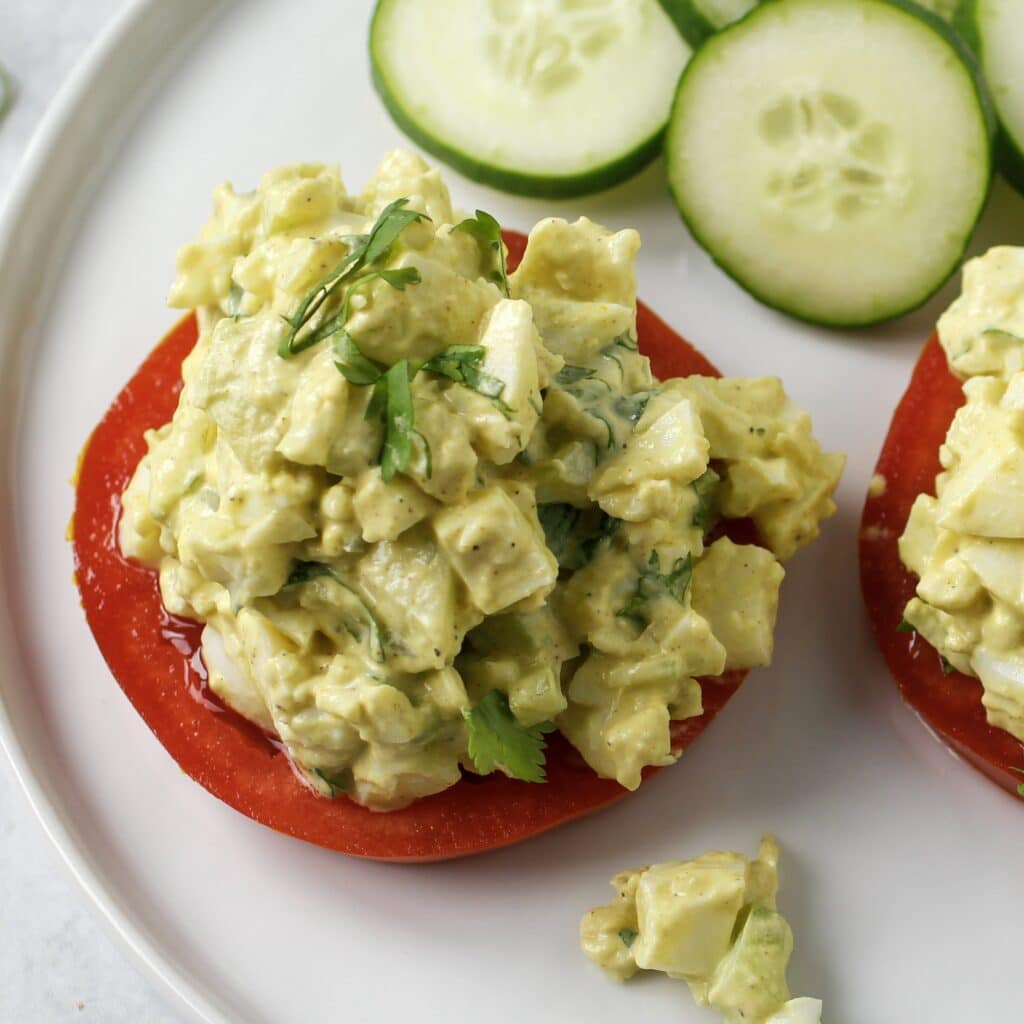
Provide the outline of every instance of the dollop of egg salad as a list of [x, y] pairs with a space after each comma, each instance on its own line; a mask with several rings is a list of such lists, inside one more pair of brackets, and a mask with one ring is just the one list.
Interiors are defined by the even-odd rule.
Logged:
[[[596, 772], [635, 790], [645, 767], [674, 761], [669, 723], [702, 714], [700, 678], [769, 663], [783, 561], [817, 536], [842, 469], [844, 456], [822, 453], [807, 415], [791, 404], [777, 378], [655, 380], [636, 342], [635, 232], [549, 218], [535, 225], [519, 268], [510, 275], [498, 222], [485, 212], [456, 216], [439, 173], [409, 152], [388, 154], [361, 194], [347, 193], [337, 168], [307, 163], [272, 171], [248, 194], [222, 184], [198, 239], [179, 250], [170, 305], [197, 309], [201, 336], [182, 366], [183, 388], [173, 420], [147, 435], [148, 449], [124, 494], [119, 537], [122, 553], [157, 569], [167, 611], [204, 622], [202, 652], [212, 690], [234, 710], [279, 739], [296, 767], [324, 797], [345, 796], [375, 810], [393, 809], [454, 785], [466, 771], [544, 782], [545, 735], [558, 729]], [[764, 546], [736, 543], [723, 533], [724, 522], [751, 519]]]
[[821, 1024], [822, 1002], [816, 998], [791, 997], [785, 974], [794, 944], [790, 926], [777, 909], [779, 847], [773, 835], [763, 836], [756, 860], [732, 851], [710, 851], [691, 860], [670, 862], [620, 872], [611, 881], [616, 896], [609, 904], [589, 910], [580, 921], [580, 941], [583, 952], [615, 981], [625, 981], [641, 970], [658, 971], [686, 982], [696, 1002], [718, 1011], [724, 1024]]

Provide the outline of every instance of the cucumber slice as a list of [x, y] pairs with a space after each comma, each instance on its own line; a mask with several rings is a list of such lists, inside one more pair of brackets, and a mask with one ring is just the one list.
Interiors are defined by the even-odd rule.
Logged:
[[992, 123], [967, 50], [948, 26], [919, 7], [890, 0], [771, 0], [710, 39], [697, 51], [681, 78], [665, 142], [670, 184], [683, 219], [714, 260], [755, 297], [798, 318], [832, 326], [861, 326], [894, 317], [919, 306], [937, 290], [957, 266], [986, 199], [990, 183]]
[[660, 0], [663, 8], [691, 47], [696, 48], [707, 38], [723, 28], [740, 19], [757, 5], [758, 0]]
[[1024, 0], [966, 0], [959, 11], [956, 23], [978, 55], [994, 102], [1001, 126], [996, 149], [999, 168], [1019, 191], [1024, 192]]
[[375, 87], [396, 122], [417, 143], [469, 177], [507, 191], [536, 196], [563, 197], [598, 191], [633, 175], [657, 155], [676, 83], [691, 52], [655, 0], [549, 0], [544, 4], [506, 0], [379, 0], [370, 31], [370, 54]]
[[[696, 48], [712, 35], [743, 17], [764, 0], [660, 0], [662, 6], [691, 47]], [[961, 0], [915, 0], [919, 5], [951, 23]]]

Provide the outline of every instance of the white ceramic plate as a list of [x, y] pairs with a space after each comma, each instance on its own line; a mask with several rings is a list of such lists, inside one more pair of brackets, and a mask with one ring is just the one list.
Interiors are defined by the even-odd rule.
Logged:
[[[731, 374], [779, 373], [828, 447], [851, 453], [837, 515], [819, 544], [792, 562], [784, 592], [775, 666], [757, 674], [680, 765], [619, 806], [514, 849], [440, 866], [395, 867], [349, 860], [267, 831], [219, 803], [181, 774], [124, 699], [99, 656], [78, 605], [64, 533], [73, 502], [68, 481], [84, 439], [136, 365], [176, 317], [163, 307], [175, 247], [192, 236], [208, 212], [211, 187], [226, 178], [248, 188], [266, 168], [299, 159], [340, 161], [349, 186], [359, 187], [384, 151], [402, 141], [371, 90], [365, 51], [369, 2], [253, 0], [214, 10], [201, 0], [138, 3], [112, 30], [70, 83], [36, 142], [9, 209], [0, 244], [0, 503], [0, 653], [4, 743], [48, 831], [83, 885], [136, 952], [206, 1021], [586, 1021], [703, 1022], [681, 984], [651, 979], [614, 987], [578, 953], [575, 928], [581, 911], [611, 895], [606, 882], [619, 868], [723, 847], [753, 850], [763, 828], [776, 830], [784, 846], [782, 905], [798, 938], [790, 977], [795, 992], [824, 996], [830, 1021], [872, 1024], [1019, 1020], [1019, 909], [1024, 903], [1024, 808], [950, 756], [900, 703], [868, 635], [857, 586], [856, 533], [861, 501], [878, 449], [918, 348], [955, 285], [917, 315], [871, 333], [836, 334], [804, 327], [763, 309], [732, 285], [692, 243], [667, 199], [660, 165], [618, 190], [577, 202], [547, 203], [512, 199], [449, 175], [457, 203], [489, 209], [510, 226], [527, 227], [542, 215], [585, 213], [612, 226], [637, 225], [645, 238], [638, 271], [644, 298]], [[978, 244], [1024, 239], [1024, 203], [998, 187]]]

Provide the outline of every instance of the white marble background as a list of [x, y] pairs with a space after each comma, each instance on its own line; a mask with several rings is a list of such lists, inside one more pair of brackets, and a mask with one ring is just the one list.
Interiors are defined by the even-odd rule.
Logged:
[[[105, 1024], [183, 1024], [186, 1018], [170, 1006], [108, 932], [44, 834], [5, 758], [0, 754], [0, 1024], [62, 1024], [66, 1022]], [[12, 106], [0, 123], [0, 203], [4, 202], [28, 141], [60, 85], [98, 33], [108, 24], [126, 0], [0, 0], [0, 62], [13, 80], [15, 94]]]

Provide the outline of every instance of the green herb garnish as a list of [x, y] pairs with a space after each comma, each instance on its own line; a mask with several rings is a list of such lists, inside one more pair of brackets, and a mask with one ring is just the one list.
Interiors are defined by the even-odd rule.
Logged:
[[512, 409], [500, 398], [505, 386], [505, 382], [479, 368], [486, 355], [484, 346], [452, 345], [447, 347], [435, 356], [421, 364], [421, 369], [447, 378], [468, 388], [489, 399], [504, 416], [508, 417]]
[[692, 526], [705, 532], [717, 517], [717, 495], [721, 478], [714, 470], [710, 468], [696, 480], [691, 485], [696, 496], [697, 502], [692, 521]]
[[620, 617], [629, 619], [642, 628], [647, 622], [648, 603], [652, 600], [664, 596], [670, 597], [680, 604], [684, 604], [692, 576], [692, 557], [690, 553], [677, 559], [669, 573], [662, 574], [660, 564], [660, 557], [657, 551], [652, 551], [647, 565], [639, 575], [635, 592], [625, 606], [615, 614]]
[[544, 503], [537, 506], [538, 518], [544, 532], [546, 545], [553, 554], [560, 565], [569, 560], [569, 549], [574, 530], [580, 518], [581, 510], [567, 503]]
[[618, 931], [618, 935], [620, 939], [627, 948], [627, 949], [631, 948], [638, 935], [636, 930], [629, 928], [623, 928]]
[[546, 781], [543, 752], [546, 745], [542, 735], [556, 729], [553, 722], [545, 722], [529, 727], [522, 726], [511, 712], [507, 695], [497, 690], [488, 692], [472, 709], [464, 709], [463, 714], [467, 726], [469, 755], [480, 774], [487, 774], [497, 769], [514, 778], [537, 783]]
[[595, 370], [590, 368], [583, 367], [570, 364], [566, 364], [556, 373], [554, 379], [555, 383], [563, 387], [570, 386], [580, 381], [594, 376]]
[[956, 670], [953, 664], [944, 656], [940, 654], [939, 657], [942, 671], [945, 675], [949, 675], [955, 672]]
[[481, 210], [477, 210], [475, 217], [464, 220], [454, 227], [452, 231], [462, 231], [471, 235], [479, 246], [485, 278], [498, 286], [506, 297], [510, 295], [504, 246], [499, 223], [493, 216]]
[[616, 398], [612, 406], [614, 412], [629, 423], [634, 428], [642, 416], [652, 395], [650, 392], [640, 392], [630, 395], [623, 395]]
[[[345, 240], [349, 247], [347, 254], [309, 293], [292, 316], [286, 319], [290, 329], [278, 348], [278, 354], [284, 358], [297, 354], [343, 328], [349, 311], [348, 294], [338, 314], [328, 318], [317, 327], [309, 330], [300, 339], [299, 334], [308, 326], [327, 301], [333, 297], [343, 285], [349, 285], [349, 292], [356, 283], [374, 277], [379, 277], [396, 287], [404, 288], [406, 284], [419, 282], [419, 275], [415, 268], [387, 271], [376, 266], [388, 256], [393, 244], [404, 229], [413, 222], [431, 219], [418, 211], [405, 209], [409, 198], [399, 198], [386, 206], [367, 235], [349, 236]], [[370, 274], [360, 273], [370, 267], [374, 268]]]
[[538, 507], [538, 517], [545, 534], [545, 541], [562, 569], [576, 570], [590, 562], [596, 555], [602, 544], [613, 537], [621, 524], [621, 520], [608, 516], [598, 508], [580, 509], [566, 503], [540, 503]]
[[420, 370], [443, 376], [486, 397], [507, 417], [511, 410], [500, 398], [505, 382], [479, 369], [487, 351], [481, 346], [451, 345], [425, 362], [402, 360], [387, 370], [363, 354], [355, 340], [343, 329], [336, 335], [334, 346], [336, 366], [349, 382], [358, 386], [372, 386], [374, 390], [365, 413], [366, 420], [380, 419], [384, 426], [384, 436], [379, 458], [385, 482], [390, 482], [396, 473], [405, 471], [411, 463], [417, 438], [423, 447], [426, 477], [431, 476], [431, 457], [428, 441], [415, 427], [415, 414], [410, 384]]
[[351, 769], [347, 768], [337, 773], [327, 773], [318, 768], [314, 768], [313, 773], [329, 788], [331, 797], [335, 797], [339, 793], [351, 794], [354, 789], [354, 777]]
[[[358, 591], [341, 577], [329, 566], [320, 562], [296, 560], [281, 590], [302, 585], [323, 578], [329, 578], [349, 593], [358, 605], [368, 631], [371, 653], [375, 660], [382, 662], [386, 660], [385, 641], [386, 633], [379, 620], [367, 602]], [[352, 627], [346, 626], [347, 631], [358, 641], [363, 637]]]
[[427, 463], [425, 475], [430, 478], [429, 444], [415, 428], [414, 409], [410, 385], [417, 369], [407, 360], [401, 360], [393, 366], [378, 381], [366, 414], [369, 418], [381, 401], [373, 402], [382, 392], [378, 388], [383, 385], [384, 398], [383, 403], [384, 438], [380, 456], [381, 473], [385, 482], [390, 482], [398, 472], [404, 472], [410, 465], [414, 449], [414, 437], [422, 441], [426, 454]]
[[909, 621], [904, 618], [902, 618], [896, 629], [897, 632], [904, 633], [917, 633], [917, 629]]

